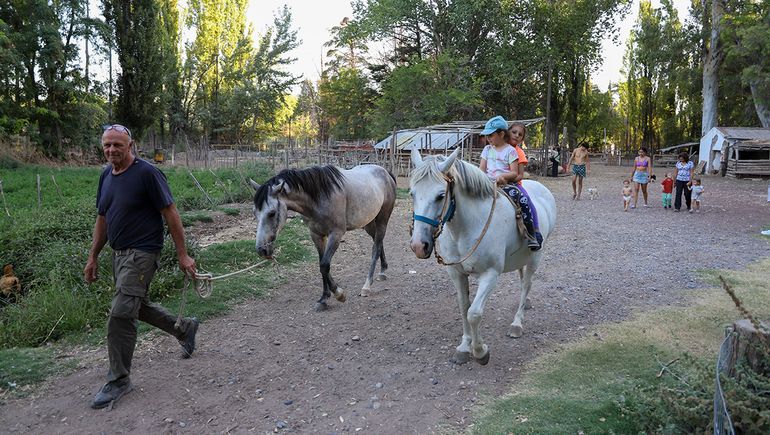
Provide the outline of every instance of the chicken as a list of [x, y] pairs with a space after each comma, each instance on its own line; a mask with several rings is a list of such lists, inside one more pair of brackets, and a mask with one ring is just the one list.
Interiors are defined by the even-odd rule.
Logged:
[[0, 279], [0, 291], [3, 297], [7, 298], [12, 295], [18, 295], [21, 291], [21, 286], [19, 280], [15, 275], [11, 264], [6, 264], [3, 269], [3, 275]]

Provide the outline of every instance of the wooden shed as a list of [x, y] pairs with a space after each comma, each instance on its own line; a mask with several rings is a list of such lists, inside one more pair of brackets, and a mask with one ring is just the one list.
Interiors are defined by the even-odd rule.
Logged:
[[698, 161], [705, 163], [705, 168], [707, 173], [720, 170], [723, 157], [724, 151], [739, 142], [755, 141], [770, 142], [770, 128], [738, 127], [718, 127], [714, 127], [705, 134], [700, 141]]
[[726, 166], [723, 171], [722, 175], [735, 178], [750, 177], [770, 177], [770, 141], [752, 140], [747, 141], [738, 141], [728, 146]]

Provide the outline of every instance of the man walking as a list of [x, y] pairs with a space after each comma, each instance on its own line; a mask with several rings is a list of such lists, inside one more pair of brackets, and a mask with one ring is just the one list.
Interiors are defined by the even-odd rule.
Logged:
[[196, 272], [196, 262], [187, 254], [181, 220], [164, 174], [151, 164], [133, 155], [133, 139], [128, 128], [118, 124], [107, 126], [101, 140], [105, 157], [109, 163], [100, 178], [97, 193], [97, 215], [93, 235], [93, 240], [84, 272], [85, 280], [90, 284], [97, 279], [99, 253], [108, 241], [113, 250], [112, 265], [115, 288], [107, 325], [107, 343], [110, 366], [107, 383], [96, 395], [91, 406], [96, 409], [105, 407], [133, 389], [129, 376], [137, 333], [137, 319], [148, 323], [176, 337], [183, 348], [183, 357], [189, 358], [194, 350], [198, 321], [194, 318], [184, 318], [178, 329], [174, 327], [176, 318], [159, 305], [150, 302], [148, 295], [149, 285], [157, 269], [163, 244], [163, 220], [167, 225], [176, 249], [180, 269], [189, 276]]
[[582, 192], [583, 184], [583, 179], [590, 174], [590, 167], [589, 156], [587, 146], [585, 143], [581, 143], [572, 153], [568, 162], [568, 166], [571, 165], [572, 175], [573, 199], [579, 200]]

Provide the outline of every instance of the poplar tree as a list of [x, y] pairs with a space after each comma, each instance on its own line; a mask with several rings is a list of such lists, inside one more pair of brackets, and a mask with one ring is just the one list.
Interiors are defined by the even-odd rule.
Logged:
[[117, 79], [118, 95], [115, 112], [116, 120], [131, 128], [135, 139], [141, 140], [146, 132], [158, 119], [163, 111], [162, 98], [165, 68], [166, 64], [163, 49], [163, 34], [160, 8], [156, 0], [104, 0], [104, 15], [107, 22], [114, 30], [114, 37], [120, 68], [120, 72]]

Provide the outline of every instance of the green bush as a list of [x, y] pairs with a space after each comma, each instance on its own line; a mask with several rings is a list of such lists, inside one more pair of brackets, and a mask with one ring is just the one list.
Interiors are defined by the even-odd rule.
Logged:
[[4, 155], [0, 155], [0, 169], [13, 169], [18, 168], [20, 164], [17, 160], [10, 156]]
[[[639, 386], [623, 395], [625, 400], [619, 404], [622, 410], [638, 422], [639, 426], [647, 433], [714, 433], [713, 421], [715, 382], [715, 361], [708, 361], [685, 354], [677, 364], [669, 368], [670, 375], [658, 383]], [[753, 371], [744, 364], [740, 364], [736, 369], [737, 374], [735, 378], [720, 377], [729, 413], [738, 433], [749, 434], [770, 434], [770, 377]], [[765, 360], [770, 364], [770, 354], [766, 354]]]

